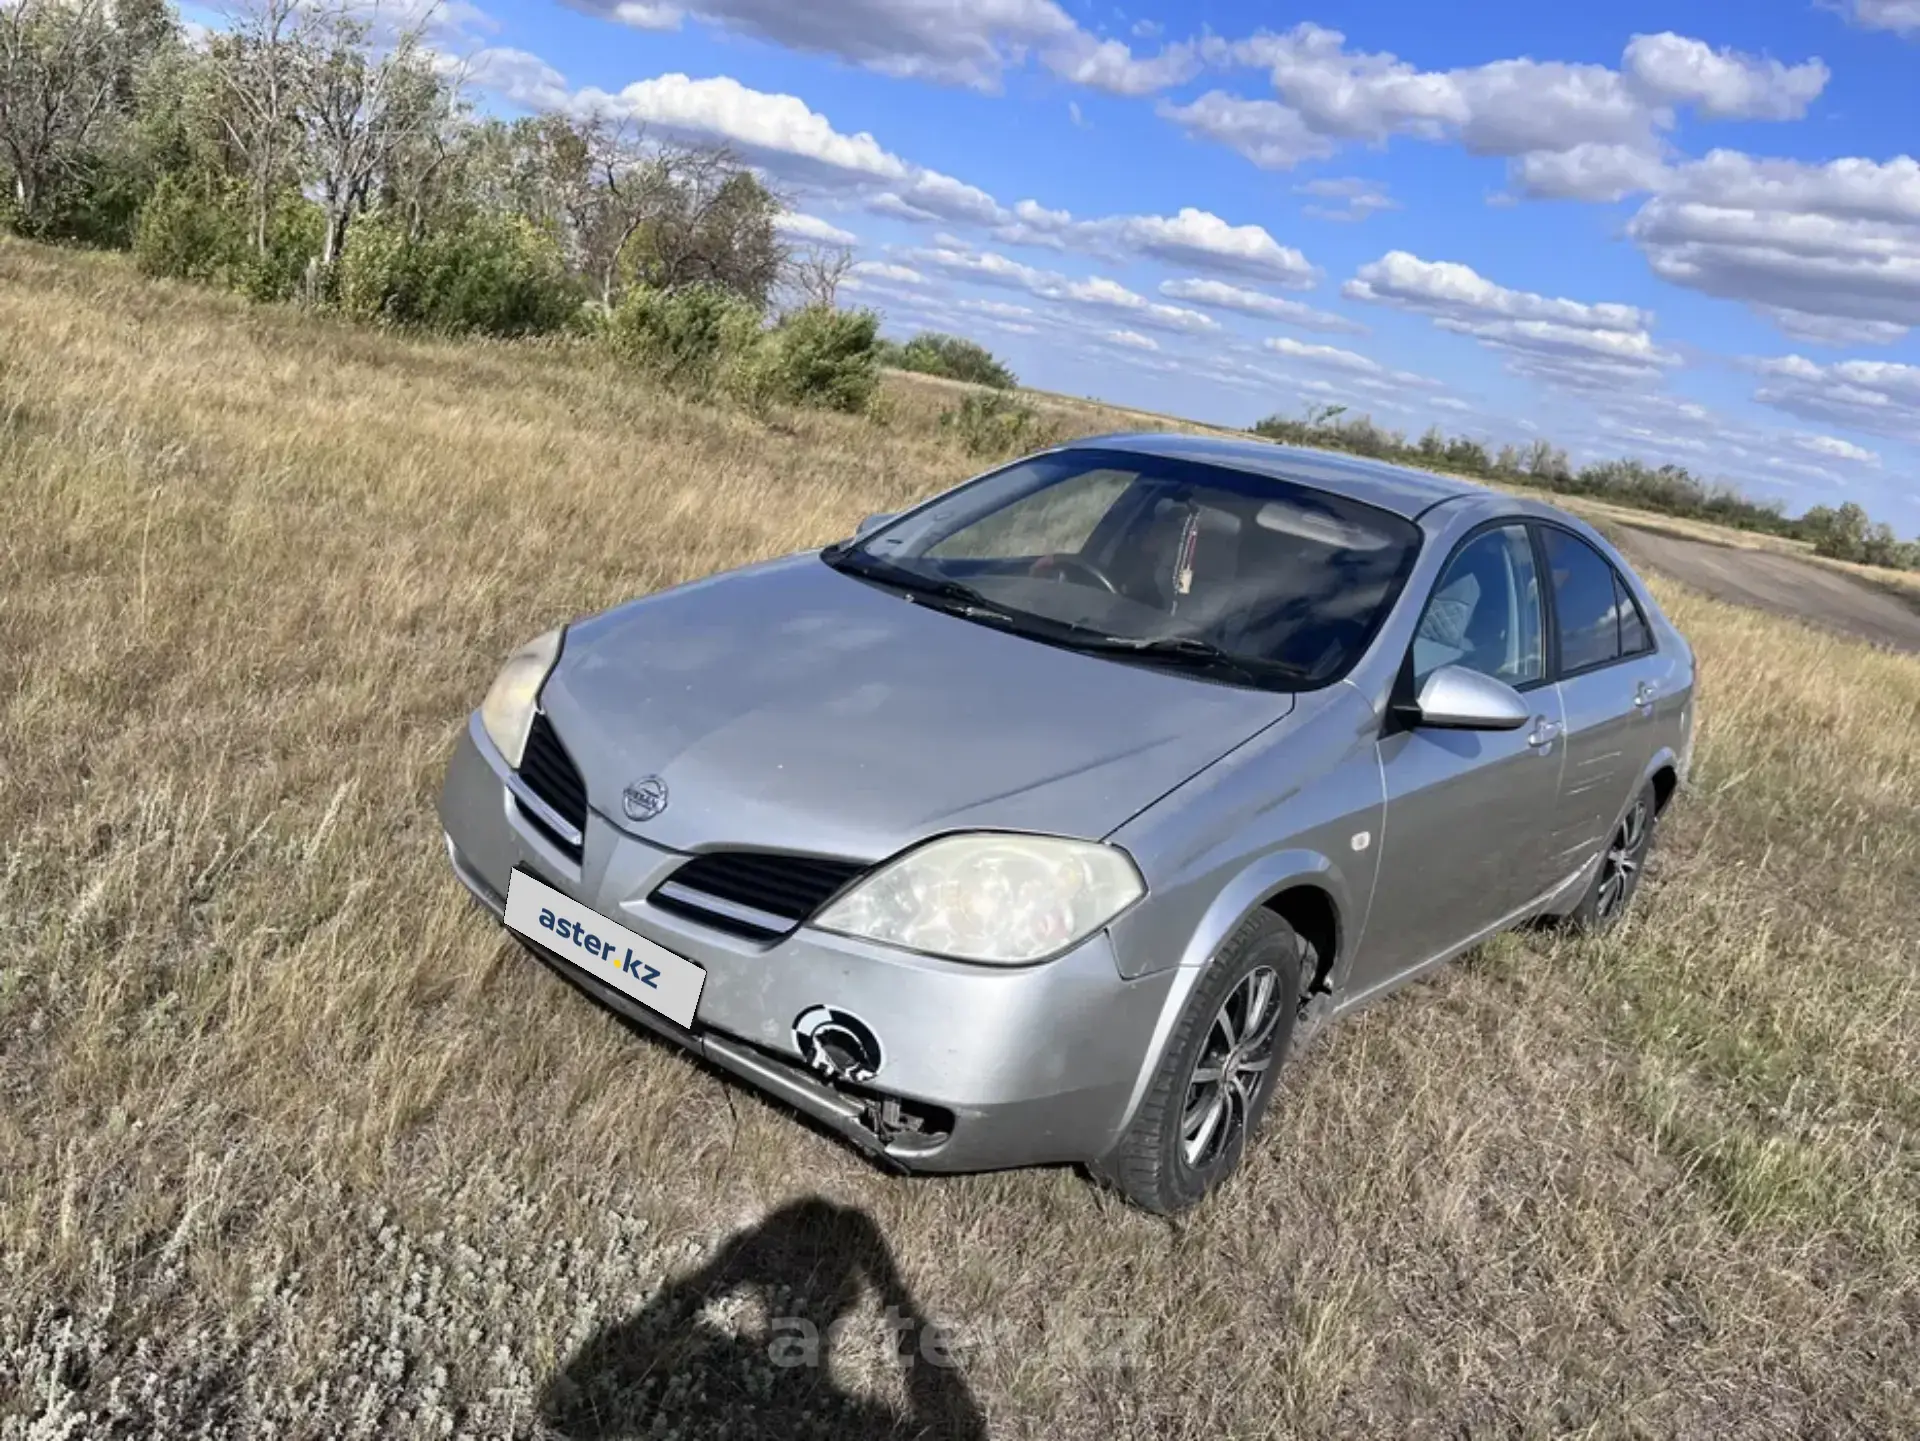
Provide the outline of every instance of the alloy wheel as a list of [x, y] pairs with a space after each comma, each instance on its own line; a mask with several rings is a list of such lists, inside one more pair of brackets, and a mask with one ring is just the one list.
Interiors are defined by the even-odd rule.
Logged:
[[1648, 820], [1648, 808], [1645, 799], [1637, 800], [1615, 833], [1604, 859], [1600, 882], [1595, 901], [1595, 915], [1602, 921], [1611, 920], [1621, 910], [1634, 876], [1641, 864], [1641, 852], [1646, 836]]
[[1250, 971], [1226, 997], [1210, 1025], [1199, 1058], [1187, 1086], [1181, 1121], [1181, 1151], [1187, 1166], [1201, 1171], [1232, 1151], [1246, 1131], [1261, 1084], [1273, 1064], [1282, 1010], [1279, 977], [1273, 968], [1262, 966]]

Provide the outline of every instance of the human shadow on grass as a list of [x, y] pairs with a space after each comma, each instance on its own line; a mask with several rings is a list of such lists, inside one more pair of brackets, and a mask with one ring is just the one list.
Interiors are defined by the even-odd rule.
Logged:
[[[701, 1269], [666, 1284], [638, 1314], [597, 1331], [569, 1360], [541, 1398], [543, 1420], [568, 1441], [665, 1434], [793, 1441], [813, 1436], [843, 1441], [912, 1437], [935, 1441], [974, 1441], [987, 1435], [983, 1417], [956, 1363], [914, 1301], [877, 1226], [864, 1212], [812, 1197], [786, 1206], [731, 1238]], [[901, 1383], [878, 1388], [904, 1395], [904, 1405], [850, 1393], [833, 1380], [832, 1352], [871, 1310], [875, 1337], [887, 1336]], [[736, 1323], [714, 1318], [731, 1300], [743, 1314]]]

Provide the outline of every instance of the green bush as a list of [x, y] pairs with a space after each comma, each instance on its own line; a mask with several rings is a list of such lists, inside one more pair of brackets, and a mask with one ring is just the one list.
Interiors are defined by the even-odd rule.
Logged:
[[317, 272], [319, 256], [324, 244], [325, 216], [319, 206], [298, 195], [283, 196], [268, 217], [266, 254], [262, 255], [249, 246], [232, 279], [235, 287], [256, 301], [275, 301], [292, 299], [305, 294], [310, 267]]
[[521, 217], [477, 215], [415, 239], [398, 216], [378, 212], [361, 217], [351, 228], [332, 283], [338, 307], [355, 318], [452, 334], [475, 333], [499, 336], [522, 336], [555, 331], [572, 321], [581, 304], [555, 238]]
[[904, 344], [883, 343], [882, 363], [897, 368], [980, 384], [999, 389], [1013, 389], [1018, 383], [1011, 370], [984, 348], [971, 340], [937, 332], [922, 332]]
[[840, 310], [828, 305], [812, 305], [788, 314], [775, 329], [761, 338], [756, 347], [767, 357], [759, 368], [774, 397], [789, 404], [855, 413], [866, 410], [877, 390], [879, 366], [878, 330], [879, 316], [871, 310]]
[[697, 392], [726, 388], [750, 396], [768, 395], [778, 385], [760, 350], [763, 327], [762, 313], [751, 302], [717, 284], [699, 283], [666, 290], [637, 286], [630, 288], [606, 321], [607, 342], [621, 360], [669, 386]]
[[1054, 439], [1033, 407], [996, 393], [966, 395], [958, 407], [940, 415], [941, 431], [954, 437], [970, 455], [1011, 456], [1042, 448]]
[[136, 266], [147, 275], [231, 286], [248, 258], [248, 240], [244, 214], [231, 187], [219, 180], [171, 174], [163, 176], [140, 210], [134, 233], [133, 253]]
[[324, 223], [320, 208], [295, 192], [279, 197], [268, 219], [265, 255], [254, 246], [244, 191], [231, 181], [177, 174], [163, 176], [141, 208], [134, 230], [133, 251], [137, 266], [146, 274], [234, 288], [257, 300], [284, 300], [300, 294], [310, 261], [319, 253]]

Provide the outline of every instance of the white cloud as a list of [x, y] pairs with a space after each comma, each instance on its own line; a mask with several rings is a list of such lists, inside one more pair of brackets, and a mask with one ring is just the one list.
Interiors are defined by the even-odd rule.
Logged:
[[1746, 302], [1800, 337], [1890, 342], [1896, 329], [1920, 324], [1920, 162], [1906, 155], [1884, 162], [1849, 157], [1821, 164], [1765, 159], [1723, 149], [1675, 169], [1665, 189], [1645, 203], [1627, 230], [1662, 279], [1711, 295]]
[[1791, 443], [1808, 453], [1870, 466], [1877, 466], [1882, 462], [1879, 453], [1841, 438], [1822, 434], [1798, 434], [1791, 437]]
[[1110, 343], [1132, 349], [1147, 351], [1158, 351], [1160, 347], [1156, 341], [1135, 331], [1122, 329], [1103, 331], [1101, 338]]
[[1486, 279], [1464, 264], [1426, 261], [1407, 252], [1397, 250], [1360, 268], [1355, 280], [1348, 282], [1342, 292], [1354, 299], [1387, 304], [1424, 313], [1471, 320], [1488, 316], [1552, 322], [1595, 329], [1637, 331], [1649, 326], [1652, 316], [1636, 307], [1619, 304], [1590, 304], [1510, 289]]
[[1358, 178], [1322, 178], [1295, 187], [1296, 192], [1322, 199], [1338, 201], [1338, 206], [1312, 205], [1304, 207], [1304, 213], [1318, 219], [1346, 222], [1363, 221], [1378, 211], [1401, 208], [1380, 182]]
[[1791, 66], [1667, 33], [1634, 37], [1618, 70], [1602, 65], [1516, 58], [1442, 71], [1426, 71], [1390, 53], [1350, 50], [1342, 33], [1310, 22], [1233, 41], [1209, 37], [1200, 43], [1203, 56], [1216, 65], [1264, 68], [1277, 98], [1247, 98], [1217, 88], [1184, 105], [1163, 102], [1160, 113], [1193, 135], [1224, 143], [1264, 168], [1284, 170], [1357, 141], [1378, 146], [1397, 136], [1459, 144], [1475, 154], [1511, 157], [1520, 194], [1610, 200], [1655, 182], [1679, 108], [1688, 107], [1705, 119], [1788, 119], [1800, 117], [1829, 79], [1827, 67], [1815, 58]]
[[1135, 97], [1154, 93], [1190, 79], [1199, 69], [1199, 60], [1192, 44], [1172, 45], [1150, 58], [1135, 57], [1127, 45], [1117, 40], [1098, 40], [1081, 32], [1042, 55], [1045, 65], [1062, 79], [1118, 95]]
[[1655, 102], [1668, 105], [1690, 104], [1705, 119], [1797, 120], [1824, 89], [1832, 72], [1817, 58], [1792, 66], [1723, 48], [1717, 51], [1702, 41], [1668, 33], [1633, 36], [1623, 56], [1625, 73]]
[[875, 261], [861, 261], [852, 267], [850, 276], [857, 279], [888, 282], [893, 284], [920, 287], [930, 283], [925, 275], [909, 267], [891, 263]]
[[1905, 337], [1908, 327], [1894, 322], [1814, 315], [1787, 307], [1758, 304], [1753, 307], [1757, 313], [1774, 322], [1787, 337], [1806, 343], [1835, 348], [1892, 345]]
[[645, 30], [675, 29], [689, 19], [723, 31], [755, 37], [797, 51], [825, 54], [880, 73], [992, 91], [999, 89], [1005, 72], [1035, 58], [1057, 75], [1072, 82], [1127, 95], [1143, 94], [1187, 79], [1196, 65], [1191, 46], [1172, 46], [1155, 56], [1137, 57], [1123, 41], [1098, 39], [1081, 28], [1055, 0], [979, 0], [963, 5], [951, 0], [730, 0], [568, 0], [576, 8]]
[[497, 94], [514, 106], [531, 111], [559, 110], [568, 106], [571, 95], [565, 76], [540, 57], [511, 47], [486, 47], [462, 59], [449, 54], [435, 54], [435, 67]]
[[698, 80], [673, 72], [629, 85], [613, 96], [592, 88], [575, 95], [570, 108], [582, 112], [605, 111], [631, 117], [658, 133], [704, 141], [721, 141], [737, 149], [745, 158], [776, 173], [797, 178], [910, 184], [917, 177], [914, 167], [884, 149], [870, 133], [843, 134], [796, 96], [755, 91], [726, 75]]
[[1275, 320], [1301, 328], [1329, 333], [1363, 334], [1367, 327], [1344, 316], [1314, 308], [1295, 300], [1278, 297], [1215, 280], [1194, 277], [1163, 281], [1159, 287], [1160, 293], [1169, 298], [1207, 307]]
[[1011, 321], [1024, 321], [1035, 317], [1037, 313], [1030, 307], [1005, 302], [975, 299], [960, 301], [959, 308], [991, 317]]
[[1129, 249], [1162, 260], [1194, 264], [1261, 277], [1292, 287], [1309, 288], [1319, 280], [1319, 273], [1298, 250], [1280, 245], [1264, 228], [1253, 224], [1232, 225], [1209, 212], [1186, 206], [1174, 217], [1132, 216], [1118, 222], [1121, 240]]
[[1889, 31], [1908, 36], [1920, 34], [1920, 0], [1844, 0], [1848, 17], [1855, 24], [1863, 28]]
[[679, 28], [686, 14], [680, 6], [666, 3], [654, 3], [650, 0], [618, 0], [606, 12], [621, 23], [638, 29], [665, 31]]
[[818, 217], [798, 212], [786, 212], [776, 219], [775, 226], [781, 233], [803, 240], [851, 247], [860, 243], [858, 236]]
[[1807, 421], [1844, 426], [1906, 440], [1920, 440], [1920, 366], [1878, 361], [1848, 360], [1823, 366], [1798, 355], [1749, 362], [1764, 380], [1755, 394], [1756, 401]]
[[1385, 374], [1385, 368], [1376, 361], [1355, 352], [1331, 346], [1303, 343], [1287, 337], [1270, 337], [1262, 342], [1265, 348], [1277, 354], [1319, 366], [1370, 375]]
[[1536, 151], [1516, 157], [1508, 164], [1509, 182], [1516, 194], [1531, 198], [1612, 202], [1632, 193], [1657, 189], [1667, 182], [1667, 165], [1658, 155], [1630, 145], [1586, 143], [1561, 151]]
[[929, 268], [978, 283], [1021, 289], [1040, 298], [1086, 309], [1121, 312], [1131, 317], [1134, 323], [1165, 331], [1194, 334], [1216, 331], [1219, 323], [1197, 311], [1154, 302], [1106, 277], [1075, 278], [1023, 264], [995, 252], [939, 247], [908, 251], [908, 257]]
[[1157, 113], [1178, 125], [1191, 136], [1223, 143], [1263, 169], [1288, 170], [1307, 160], [1329, 157], [1338, 149], [1334, 141], [1314, 131], [1298, 111], [1272, 100], [1247, 99], [1214, 89], [1183, 106], [1162, 101]]
[[1550, 297], [1499, 285], [1460, 263], [1427, 261], [1401, 250], [1363, 266], [1342, 289], [1347, 298], [1392, 306], [1431, 317], [1440, 328], [1469, 337], [1502, 354], [1514, 371], [1571, 390], [1593, 390], [1654, 379], [1679, 358], [1656, 345], [1651, 336], [1652, 315], [1634, 306]]

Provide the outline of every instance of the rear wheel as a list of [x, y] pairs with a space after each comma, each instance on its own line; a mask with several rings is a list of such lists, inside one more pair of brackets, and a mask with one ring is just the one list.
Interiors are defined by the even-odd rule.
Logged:
[[1309, 953], [1287, 922], [1264, 910], [1251, 915], [1219, 950], [1190, 1000], [1133, 1123], [1114, 1150], [1093, 1167], [1095, 1173], [1143, 1209], [1168, 1215], [1194, 1205], [1232, 1173], [1260, 1124], [1290, 1045], [1299, 1002], [1302, 969]]
[[1654, 837], [1658, 814], [1656, 787], [1648, 781], [1629, 807], [1610, 837], [1592, 881], [1578, 906], [1568, 916], [1569, 923], [1580, 931], [1597, 934], [1612, 928], [1623, 919], [1634, 899]]

